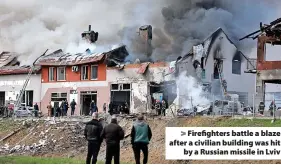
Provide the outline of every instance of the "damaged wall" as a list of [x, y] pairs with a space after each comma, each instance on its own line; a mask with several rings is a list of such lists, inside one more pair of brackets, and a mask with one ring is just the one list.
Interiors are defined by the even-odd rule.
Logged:
[[[24, 83], [27, 78], [27, 74], [22, 74], [18, 75], [1, 75], [0, 78], [0, 92], [5, 92], [5, 99], [7, 100], [12, 96], [8, 96], [8, 92], [13, 91], [15, 91], [15, 93], [19, 93], [22, 88]], [[33, 103], [40, 103], [40, 98], [41, 80], [41, 74], [33, 74], [30, 78], [29, 83], [26, 88], [26, 90], [34, 91], [33, 92]]]
[[[102, 110], [103, 104], [109, 102], [110, 88], [107, 82], [105, 81], [90, 81], [86, 82], [81, 81], [77, 82], [62, 82], [46, 83], [42, 83], [41, 96], [41, 103], [43, 108], [42, 110], [43, 114], [47, 114], [47, 109], [45, 108], [48, 104], [51, 99], [51, 93], [67, 93], [67, 98], [68, 102], [73, 101], [71, 100], [70, 99], [70, 91], [75, 89], [78, 93], [78, 97], [76, 102], [77, 104], [75, 111], [75, 115], [79, 115], [80, 114], [81, 104], [81, 91], [96, 91], [97, 93], [97, 105], [99, 110]], [[70, 116], [70, 112], [69, 110], [69, 114]]]
[[150, 91], [148, 87], [148, 82], [152, 81], [155, 82], [159, 83], [164, 81], [168, 81], [173, 79], [173, 75], [167, 75], [170, 71], [168, 64], [164, 63], [156, 63], [152, 64], [149, 64], [148, 68], [146, 70], [144, 74], [138, 73], [142, 64], [131, 64], [127, 65], [124, 69], [120, 70], [116, 68], [108, 68], [107, 71], [107, 80], [109, 84], [116, 83], [130, 83], [131, 85], [131, 102], [130, 111], [134, 113], [146, 111], [147, 109], [147, 105], [150, 101], [149, 98], [150, 94], [149, 96]]
[[[252, 84], [253, 84], [255, 80], [255, 76], [252, 74], [244, 73], [247, 69], [247, 60], [240, 53], [241, 65], [241, 74], [233, 74], [232, 68], [233, 66], [233, 59], [235, 55], [237, 55], [238, 51], [235, 45], [230, 41], [228, 37], [223, 31], [219, 29], [207, 39], [203, 42], [204, 47], [202, 47], [203, 51], [195, 53], [195, 57], [184, 57], [185, 59], [179, 65], [179, 71], [181, 72], [185, 70], [187, 71], [187, 75], [196, 76], [201, 79], [203, 83], [210, 83], [212, 87], [212, 93], [217, 94], [221, 94], [222, 96], [222, 92], [221, 85], [219, 79], [214, 79], [214, 58], [218, 58], [223, 61], [222, 76], [227, 82], [227, 91], [230, 93], [235, 93], [240, 94], [244, 101], [243, 102], [247, 103], [252, 106], [252, 97], [254, 92], [254, 88]], [[198, 59], [202, 58], [202, 53], [205, 58], [203, 63], [204, 63], [203, 67], [205, 70], [205, 76], [203, 76], [195, 70], [193, 65], [195, 60], [197, 60], [201, 63]]]

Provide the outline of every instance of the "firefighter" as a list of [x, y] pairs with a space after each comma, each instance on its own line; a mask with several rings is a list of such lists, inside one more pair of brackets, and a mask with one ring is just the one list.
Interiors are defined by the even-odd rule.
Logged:
[[165, 116], [166, 114], [166, 109], [167, 105], [165, 101], [166, 100], [162, 100], [161, 107], [162, 111], [162, 115]]
[[156, 100], [155, 108], [158, 115], [161, 115], [161, 104], [160, 100]]
[[264, 102], [261, 101], [259, 105], [259, 109], [258, 110], [261, 116], [262, 115], [264, 114], [265, 105]]
[[274, 101], [272, 101], [269, 107], [270, 115], [273, 116], [273, 114], [276, 110], [276, 103], [275, 105]]

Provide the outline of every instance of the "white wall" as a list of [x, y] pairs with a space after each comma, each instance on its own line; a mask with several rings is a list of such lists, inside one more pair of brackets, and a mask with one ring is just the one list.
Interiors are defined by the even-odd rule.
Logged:
[[[0, 91], [5, 91], [6, 97], [8, 97], [8, 91], [17, 91], [19, 92], [22, 88], [24, 83], [27, 78], [27, 74], [22, 74], [18, 75], [1, 75], [0, 78]], [[40, 98], [41, 82], [41, 74], [35, 74], [31, 76], [29, 83], [26, 88], [26, 90], [33, 90], [33, 102], [40, 102]], [[20, 83], [17, 82], [21, 81], [20, 82]]]
[[[221, 32], [214, 42], [213, 42], [211, 50], [210, 50], [206, 65], [205, 67], [204, 65], [205, 71], [205, 79], [201, 80], [204, 82], [212, 82], [216, 83], [213, 81], [214, 67], [214, 56], [217, 51], [218, 45], [220, 49], [219, 54], [221, 54], [223, 58], [223, 76], [224, 78], [227, 82], [227, 89], [228, 91], [243, 92], [248, 92], [248, 104], [252, 106], [252, 99], [255, 89], [255, 76], [254, 74], [244, 73], [244, 71], [246, 71], [247, 64], [247, 60], [243, 58], [241, 66], [241, 73], [240, 75], [234, 74], [232, 74], [232, 60], [237, 50], [235, 46], [228, 40], [226, 35], [222, 32]], [[180, 64], [180, 71], [181, 73], [184, 69], [188, 71], [188, 75], [190, 75], [194, 76], [195, 74], [195, 70], [191, 58], [188, 58], [184, 63]]]
[[153, 81], [159, 83], [159, 82], [168, 81], [172, 79], [172, 75], [166, 76], [164, 75], [168, 73], [170, 67], [150, 67], [152, 68], [148, 68], [145, 74], [140, 74], [136, 72], [140, 69], [138, 68], [127, 68], [122, 70], [114, 69], [107, 69], [107, 78], [106, 78], [109, 83], [130, 83], [131, 85], [131, 102], [130, 111], [134, 113], [139, 112], [146, 112], [147, 108], [147, 102], [149, 102], [148, 98], [149, 94], [148, 82]]

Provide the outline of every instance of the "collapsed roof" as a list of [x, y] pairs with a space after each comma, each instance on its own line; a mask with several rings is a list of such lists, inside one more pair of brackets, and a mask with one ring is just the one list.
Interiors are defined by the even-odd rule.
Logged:
[[[5, 51], [0, 54], [0, 75], [4, 75], [19, 74], [25, 74], [29, 73], [30, 69], [30, 67], [28, 66], [20, 66], [20, 62], [17, 60], [17, 56], [18, 58], [19, 54], [13, 52], [9, 52]], [[34, 68], [34, 73], [38, 73], [39, 72], [41, 68], [38, 66]]]
[[195, 46], [193, 46], [193, 47], [187, 54], [182, 57], [181, 56], [177, 59], [177, 63], [178, 62], [182, 61], [191, 56], [194, 57], [195, 54], [197, 56], [195, 60], [201, 61], [200, 60], [201, 56], [202, 57], [206, 58], [205, 64], [207, 61], [207, 60], [209, 57], [210, 52], [213, 45], [216, 40], [220, 35], [222, 33], [226, 36], [227, 40], [235, 47], [240, 55], [247, 60], [250, 60], [240, 51], [238, 51], [238, 49], [236, 45], [234, 43], [223, 30], [222, 28], [219, 28], [214, 32], [202, 42], [202, 43]]
[[121, 45], [123, 46], [117, 46], [119, 47], [103, 52], [98, 52], [100, 53], [91, 52], [88, 48], [85, 52], [81, 53], [74, 54], [66, 53], [64, 52], [60, 49], [50, 54], [43, 57], [38, 60], [37, 64], [45, 66], [60, 66], [58, 65], [68, 66], [79, 65], [89, 63], [96, 63], [105, 60], [106, 63], [110, 65], [118, 65], [118, 64], [123, 62], [128, 54], [127, 49], [126, 51], [125, 45]]

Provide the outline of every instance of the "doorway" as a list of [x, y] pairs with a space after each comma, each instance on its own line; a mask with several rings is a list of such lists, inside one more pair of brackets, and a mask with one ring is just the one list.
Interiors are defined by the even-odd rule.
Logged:
[[97, 105], [97, 92], [95, 91], [81, 91], [80, 94], [81, 104], [80, 115], [87, 116], [90, 114], [90, 105], [93, 99]]

